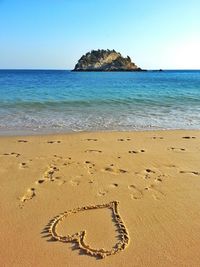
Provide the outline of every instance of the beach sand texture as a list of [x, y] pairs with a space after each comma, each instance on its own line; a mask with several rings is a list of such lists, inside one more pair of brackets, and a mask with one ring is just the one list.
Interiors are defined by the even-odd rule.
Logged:
[[200, 131], [178, 131], [113, 132], [101, 132], [35, 136], [0, 137], [0, 223], [1, 227], [0, 236], [1, 243], [0, 252], [0, 266], [35, 266], [39, 267], [52, 266], [104, 266], [108, 267], [129, 266], [200, 266], [200, 256], [199, 252], [200, 242]]

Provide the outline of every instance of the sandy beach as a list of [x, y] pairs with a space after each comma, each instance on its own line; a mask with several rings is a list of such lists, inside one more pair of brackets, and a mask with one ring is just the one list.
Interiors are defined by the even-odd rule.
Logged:
[[0, 137], [0, 222], [1, 226], [0, 237], [1, 242], [0, 255], [0, 267], [20, 266], [24, 267], [67, 266], [77, 267], [82, 266], [92, 267], [97, 266], [115, 267], [122, 266], [200, 266], [200, 260], [199, 250], [200, 242], [200, 131], [192, 131], [180, 130], [176, 131], [114, 132], [101, 132], [54, 135]]

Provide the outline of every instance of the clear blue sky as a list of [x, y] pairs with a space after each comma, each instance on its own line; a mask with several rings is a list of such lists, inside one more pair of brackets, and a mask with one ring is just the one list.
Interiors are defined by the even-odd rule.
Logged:
[[93, 49], [104, 48], [114, 49], [122, 53], [123, 56], [129, 55], [135, 63], [143, 68], [151, 69], [160, 68], [166, 68], [171, 69], [175, 68], [200, 69], [200, 0], [89, 0], [0, 0], [0, 68], [36, 68], [71, 69], [82, 54]]

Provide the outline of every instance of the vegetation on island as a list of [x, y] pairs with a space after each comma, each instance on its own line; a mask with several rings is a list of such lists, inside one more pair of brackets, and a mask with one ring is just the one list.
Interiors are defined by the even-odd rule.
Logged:
[[129, 56], [125, 57], [123, 57], [120, 53], [115, 51], [114, 49], [112, 50], [106, 49], [108, 50], [103, 50], [97, 49], [99, 50], [93, 50], [90, 52], [88, 52], [79, 59], [73, 71], [142, 71], [142, 69], [138, 67], [135, 63], [132, 62], [130, 57]]

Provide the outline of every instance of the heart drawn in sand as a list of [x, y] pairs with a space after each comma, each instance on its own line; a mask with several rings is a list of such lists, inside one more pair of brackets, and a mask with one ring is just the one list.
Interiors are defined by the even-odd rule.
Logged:
[[[52, 240], [63, 242], [75, 242], [78, 246], [78, 248], [82, 250], [86, 254], [96, 257], [104, 258], [107, 256], [113, 255], [121, 251], [125, 250], [129, 243], [130, 238], [127, 230], [125, 225], [120, 216], [118, 209], [119, 201], [112, 201], [112, 202], [105, 204], [94, 205], [86, 206], [67, 211], [57, 216], [51, 220], [45, 229], [45, 232], [48, 232], [50, 235]], [[86, 229], [71, 235], [62, 235], [58, 233], [58, 226], [61, 221], [67, 217], [74, 214], [81, 212], [85, 212], [88, 210], [103, 209], [105, 208], [111, 209], [112, 213], [113, 220], [117, 228], [119, 241], [115, 245], [111, 250], [106, 250], [103, 248], [99, 249], [95, 249], [88, 245], [85, 241], [86, 233]]]

